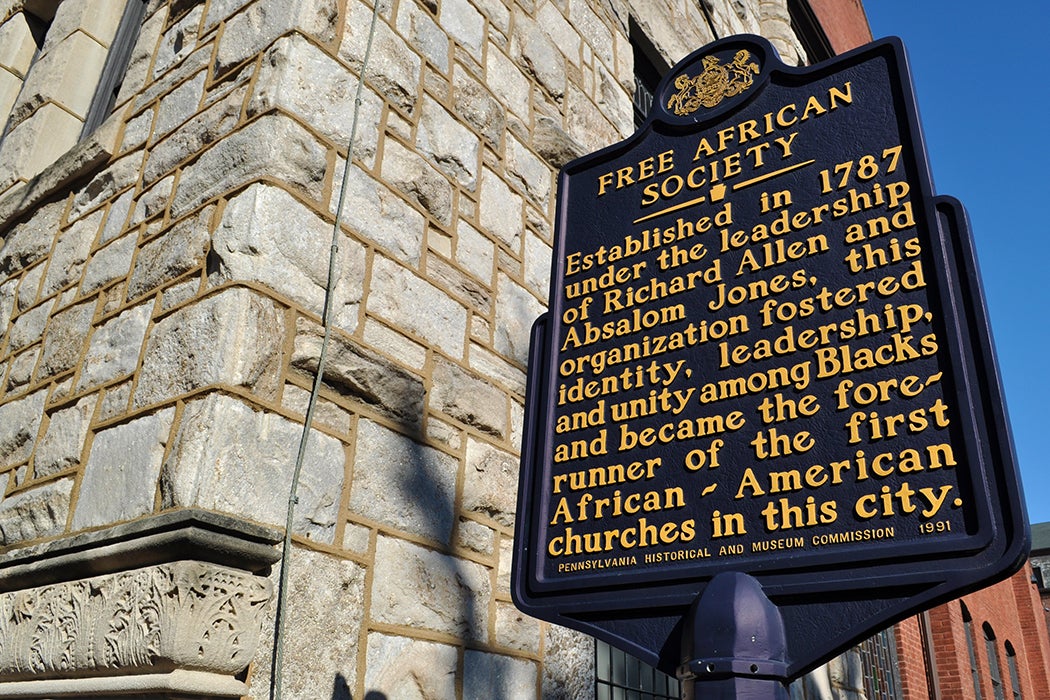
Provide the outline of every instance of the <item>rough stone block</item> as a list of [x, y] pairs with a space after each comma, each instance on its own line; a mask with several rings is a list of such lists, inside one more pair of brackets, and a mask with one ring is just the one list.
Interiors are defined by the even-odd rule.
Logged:
[[381, 173], [383, 179], [414, 200], [440, 223], [446, 226], [451, 225], [452, 205], [452, 186], [445, 178], [434, 170], [422, 157], [393, 140], [387, 140], [384, 152]]
[[134, 398], [136, 407], [169, 400], [184, 393], [212, 385], [243, 387], [267, 397], [275, 395], [279, 381], [278, 368], [284, 336], [284, 316], [272, 301], [244, 288], [232, 288], [208, 297], [194, 304], [180, 309], [159, 321], [150, 333]]
[[[294, 34], [277, 41], [264, 57], [247, 109], [250, 116], [278, 108], [296, 115], [341, 149], [349, 144], [353, 125], [354, 101], [359, 81], [348, 69], [300, 35]], [[355, 156], [368, 164], [373, 161], [377, 147], [383, 101], [370, 89], [364, 89], [353, 143]]]
[[[202, 5], [198, 5], [172, 25], [165, 29], [158, 43], [152, 73], [154, 79], [163, 74], [193, 52], [198, 42], [198, 29], [204, 9]], [[165, 13], [156, 13], [162, 15]]]
[[4, 329], [4, 333], [6, 333], [15, 307], [16, 295], [18, 284], [18, 279], [10, 279], [0, 285], [0, 329]]
[[207, 73], [202, 70], [190, 79], [182, 83], [168, 94], [161, 99], [157, 109], [156, 119], [152, 139], [157, 140], [191, 117], [197, 112], [204, 96]]
[[42, 335], [51, 309], [53, 304], [45, 302], [22, 313], [17, 317], [11, 327], [8, 337], [8, 351], [17, 351], [37, 341]]
[[99, 240], [100, 245], [110, 242], [125, 231], [125, 226], [134, 196], [134, 190], [128, 190], [119, 196], [110, 206]]
[[476, 59], [480, 61], [485, 37], [485, 17], [467, 0], [444, 0], [441, 4], [438, 16], [438, 21], [455, 40], [466, 49]]
[[453, 418], [484, 432], [499, 437], [505, 436], [508, 427], [507, 420], [508, 413], [507, 398], [501, 390], [493, 385], [485, 378], [474, 375], [461, 367], [441, 358], [435, 360], [433, 375], [434, 379], [431, 396], [431, 406]]
[[539, 621], [522, 613], [511, 603], [496, 602], [496, 621], [495, 630], [496, 642], [502, 646], [534, 654], [540, 654], [541, 626]]
[[[394, 262], [377, 255], [373, 261], [373, 275], [367, 304], [370, 311], [386, 319], [392, 326], [404, 328], [419, 335], [454, 358], [462, 357], [464, 347], [467, 318], [466, 309], [438, 288]], [[422, 309], [426, 309], [427, 313], [417, 313]]]
[[515, 456], [488, 444], [469, 438], [467, 442], [466, 463], [462, 500], [464, 510], [484, 515], [509, 528], [514, 527], [519, 463]]
[[[403, 40], [381, 19], [376, 24], [372, 52], [368, 68], [367, 82], [377, 87], [382, 95], [392, 104], [409, 113], [414, 112], [418, 97], [420, 74], [422, 62], [414, 47]], [[350, 6], [344, 28], [344, 35], [338, 52], [340, 57], [360, 73], [371, 25], [371, 9], [362, 3], [354, 2]]]
[[27, 309], [31, 307], [36, 303], [40, 296], [40, 288], [44, 273], [46, 269], [46, 265], [41, 264], [30, 269], [23, 274], [17, 293], [16, 302], [17, 308], [22, 309]]
[[[148, 186], [172, 170], [181, 162], [191, 157], [213, 142], [231, 132], [240, 119], [246, 87], [240, 87], [185, 123], [169, 135], [155, 144], [150, 151], [143, 172], [143, 185]], [[141, 127], [148, 131], [150, 124], [149, 120]], [[146, 112], [143, 117], [151, 117], [152, 112]]]
[[421, 152], [433, 162], [438, 169], [443, 171], [468, 190], [475, 190], [480, 146], [479, 138], [459, 122], [441, 104], [426, 95], [423, 100], [417, 135], [417, 146]]
[[130, 119], [126, 122], [123, 137], [120, 148], [120, 152], [127, 152], [141, 147], [149, 137], [156, 111], [155, 107], [146, 110], [137, 116]]
[[458, 466], [456, 459], [433, 448], [422, 445], [407, 437], [371, 421], [360, 419], [358, 425], [354, 465], [354, 478], [350, 493], [350, 511], [383, 523], [395, 528], [444, 543], [448, 542], [451, 533]]
[[[219, 74], [264, 49], [281, 36], [292, 31], [299, 31], [323, 44], [331, 41], [335, 34], [335, 23], [339, 14], [337, 0], [260, 0], [240, 11], [227, 22], [217, 53], [216, 62]], [[214, 18], [230, 11], [230, 2], [220, 2], [210, 9], [207, 23], [211, 24]]]
[[464, 660], [463, 700], [488, 700], [492, 698], [519, 697], [534, 697], [537, 692], [537, 668], [534, 662], [521, 659], [478, 651], [466, 650]]
[[494, 532], [492, 528], [472, 520], [460, 518], [458, 531], [458, 544], [461, 546], [484, 555], [491, 555], [494, 550]]
[[[319, 316], [323, 311], [328, 274], [332, 225], [307, 208], [285, 190], [265, 185], [253, 185], [229, 201], [214, 235], [212, 251], [218, 262], [218, 271], [212, 278], [213, 283], [223, 280], [251, 281], [260, 283], [294, 300]], [[332, 321], [339, 328], [351, 333], [357, 328], [359, 306], [363, 293], [362, 281], [365, 277], [365, 248], [359, 243], [340, 234], [335, 265], [334, 297], [330, 304]]]
[[555, 46], [571, 61], [579, 61], [581, 39], [579, 34], [566, 19], [555, 3], [543, 3], [536, 13], [537, 24], [550, 38]]
[[59, 224], [59, 220], [65, 207], [65, 201], [58, 201], [38, 207], [30, 219], [13, 227], [5, 236], [0, 251], [0, 274], [5, 277], [25, 268], [42, 258], [50, 251]]
[[[131, 226], [136, 226], [144, 221], [152, 219], [160, 219], [163, 215], [169, 204], [175, 181], [174, 175], [170, 175], [152, 184], [143, 192], [139, 195], [135, 202], [135, 207], [130, 220]], [[146, 235], [152, 235], [155, 231], [147, 230]], [[161, 225], [162, 221], [153, 221], [157, 226]]]
[[170, 230], [143, 246], [135, 260], [135, 266], [128, 285], [128, 298], [133, 299], [152, 292], [189, 271], [204, 266], [210, 242], [209, 222], [214, 210], [214, 206], [208, 206], [196, 214], [173, 225]]
[[[338, 334], [333, 334], [328, 345], [324, 375], [325, 382], [337, 390], [350, 395], [383, 414], [397, 421], [412, 433], [417, 433], [422, 423], [425, 390], [422, 379], [375, 353]], [[295, 343], [291, 361], [292, 366], [311, 375], [316, 374], [323, 335], [323, 331], [318, 325], [301, 318], [297, 320]]]
[[577, 29], [592, 51], [608, 66], [613, 66], [613, 44], [612, 33], [609, 28], [595, 13], [588, 3], [584, 0], [571, 0], [569, 4], [569, 22]]
[[[235, 398], [213, 393], [187, 403], [174, 442], [161, 470], [161, 502], [163, 507], [198, 507], [228, 513], [262, 523], [283, 527], [302, 426], [272, 413], [256, 410]], [[316, 431], [311, 431], [298, 487], [293, 532], [330, 545], [333, 541], [343, 483], [345, 452], [342, 442]]]
[[398, 8], [398, 13], [396, 22], [398, 32], [422, 52], [423, 56], [443, 72], [447, 72], [449, 68], [449, 37], [430, 15], [414, 3], [401, 3]]
[[542, 298], [548, 295], [550, 287], [550, 273], [552, 253], [552, 247], [535, 235], [527, 235], [525, 239], [525, 254], [524, 258], [525, 282], [529, 289], [536, 295]]
[[96, 432], [86, 464], [72, 521], [73, 530], [110, 524], [133, 519], [153, 511], [161, 462], [169, 437], [174, 410], [170, 408]]
[[23, 491], [0, 501], [0, 546], [7, 546], [20, 542], [60, 534], [66, 527], [73, 484], [73, 478], [66, 478]]
[[517, 254], [520, 249], [523, 224], [522, 215], [523, 205], [521, 197], [512, 191], [500, 176], [485, 167], [482, 172], [481, 185], [481, 194], [479, 204], [479, 222], [482, 227], [509, 248], [511, 252]]
[[48, 323], [46, 333], [43, 340], [43, 351], [40, 366], [37, 373], [38, 380], [57, 375], [73, 368], [86, 349], [85, 342], [91, 330], [91, 323], [94, 313], [94, 301], [90, 301], [65, 309], [55, 314]]
[[97, 328], [92, 336], [87, 354], [84, 361], [77, 384], [78, 391], [105, 383], [131, 373], [136, 369], [150, 314], [150, 304], [143, 304], [126, 310]]
[[[487, 637], [490, 587], [488, 572], [483, 566], [394, 538], [383, 536], [378, 538], [372, 593], [372, 617], [377, 622], [451, 634], [465, 640], [486, 641]], [[489, 699], [508, 695], [493, 694], [482, 696]]]
[[74, 190], [76, 194], [68, 215], [69, 221], [74, 221], [115, 197], [117, 193], [127, 189], [138, 183], [142, 171], [143, 153], [131, 153], [116, 160], [85, 182], [83, 186]]
[[555, 625], [545, 625], [543, 678], [542, 683], [542, 698], [572, 698], [587, 697], [594, 693], [595, 681], [595, 659], [593, 639], [579, 632]]
[[376, 692], [377, 697], [411, 700], [438, 700], [455, 697], [455, 682], [457, 663], [457, 651], [454, 646], [404, 637], [388, 635], [376, 632], [368, 635], [365, 687]]
[[456, 231], [455, 258], [458, 264], [481, 281], [487, 285], [491, 283], [494, 271], [493, 265], [495, 256], [495, 244], [466, 221], [461, 219], [457, 223]]
[[287, 117], [279, 115], [266, 115], [254, 121], [216, 143], [191, 165], [184, 169], [171, 206], [171, 217], [179, 217], [211, 198], [245, 184], [269, 177], [300, 189], [315, 199], [319, 198], [327, 162], [325, 149], [300, 125]]
[[73, 223], [66, 231], [61, 234], [53, 250], [41, 294], [45, 298], [78, 279], [85, 263], [102, 221], [103, 212], [99, 211]]
[[[344, 408], [324, 398], [318, 398], [312, 417], [314, 427], [323, 427], [342, 435], [348, 435], [351, 430], [351, 413]], [[283, 389], [281, 399], [283, 407], [297, 414], [303, 420], [307, 412], [311, 393], [309, 390], [293, 384], [286, 384]]]
[[460, 66], [455, 66], [453, 78], [453, 98], [455, 111], [464, 120], [478, 131], [495, 148], [499, 151], [507, 126], [507, 119], [505, 109], [486, 87]]
[[39, 346], [35, 346], [29, 350], [20, 354], [10, 361], [10, 369], [7, 374], [6, 391], [9, 393], [14, 393], [21, 387], [29, 383], [31, 378], [33, 369], [37, 361], [39, 354]]
[[582, 144], [585, 150], [594, 151], [610, 143], [615, 143], [623, 138], [604, 114], [589, 97], [576, 87], [570, 85], [566, 97], [566, 132], [570, 138]]
[[0, 405], [0, 468], [14, 465], [27, 460], [34, 445], [42, 418], [47, 391], [41, 390], [22, 398]]
[[[359, 644], [365, 598], [365, 568], [356, 563], [300, 547], [294, 547], [287, 562], [290, 567], [287, 595], [282, 691], [285, 697], [306, 700], [314, 698], [350, 698], [347, 689], [354, 689], [357, 677], [357, 666], [354, 651]], [[272, 623], [268, 620], [261, 633], [263, 643], [256, 654], [249, 697], [255, 700], [268, 700], [272, 655]]]
[[[342, 219], [343, 224], [360, 238], [373, 242], [392, 252], [398, 259], [414, 265], [420, 260], [426, 223], [424, 216], [387, 187], [353, 165], [348, 179]], [[343, 160], [336, 171], [334, 181], [340, 184], [334, 187], [329, 209], [333, 216], [336, 211], [345, 165]]]
[[426, 363], [428, 351], [424, 346], [410, 339], [375, 319], [367, 318], [364, 324], [364, 339], [367, 344], [390, 357], [396, 358], [399, 363], [416, 370], [422, 370]]
[[81, 284], [81, 292], [86, 295], [91, 293], [115, 280], [126, 277], [130, 269], [132, 259], [138, 240], [138, 236], [133, 233], [123, 237], [96, 251], [92, 254], [87, 264]]
[[493, 86], [497, 90], [496, 96], [506, 109], [512, 112], [519, 118], [528, 121], [530, 114], [531, 85], [529, 80], [517, 66], [498, 48], [490, 43], [488, 49], [485, 67], [488, 85]]
[[81, 399], [74, 405], [55, 412], [50, 418], [47, 429], [37, 448], [33, 463], [33, 478], [41, 478], [79, 464], [87, 432], [96, 403], [95, 396], [88, 396]]
[[495, 349], [524, 367], [527, 362], [531, 325], [538, 316], [544, 312], [544, 306], [531, 294], [504, 274], [499, 274], [497, 293], [495, 334]]
[[516, 59], [552, 97], [556, 102], [560, 102], [564, 94], [566, 85], [566, 70], [564, 57], [550, 37], [541, 28], [539, 24], [525, 17], [519, 17], [516, 27], [513, 45]]

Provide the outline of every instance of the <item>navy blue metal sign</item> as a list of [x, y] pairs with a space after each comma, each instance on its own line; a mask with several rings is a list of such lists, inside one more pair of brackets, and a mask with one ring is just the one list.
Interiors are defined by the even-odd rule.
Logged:
[[528, 614], [592, 633], [668, 671], [676, 667], [683, 614], [716, 574], [736, 571], [755, 578], [784, 616], [792, 676], [899, 618], [1010, 574], [1027, 553], [1027, 525], [966, 218], [957, 202], [934, 196], [902, 46], [891, 38], [806, 70], [785, 67], [765, 40], [749, 36], [725, 39], [689, 55], [660, 83], [647, 121], [630, 139], [568, 164], [560, 174], [549, 311], [533, 328], [513, 577], [513, 599]]

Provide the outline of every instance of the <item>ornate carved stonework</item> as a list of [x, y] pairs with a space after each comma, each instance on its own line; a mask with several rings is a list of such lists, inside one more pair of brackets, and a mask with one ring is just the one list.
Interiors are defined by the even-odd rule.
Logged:
[[258, 643], [263, 609], [272, 595], [269, 580], [243, 571], [196, 561], [178, 561], [154, 566], [0, 594], [0, 685], [11, 681], [55, 679], [117, 673], [127, 675], [186, 669], [230, 676], [244, 669], [253, 657]]

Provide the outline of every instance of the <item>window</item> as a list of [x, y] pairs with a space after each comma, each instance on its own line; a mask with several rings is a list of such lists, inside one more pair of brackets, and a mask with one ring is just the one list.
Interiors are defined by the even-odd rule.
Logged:
[[962, 615], [969, 659], [976, 700], [982, 700], [980, 685], [979, 669], [976, 660], [974, 634], [972, 619], [965, 605], [961, 605]]
[[665, 62], [649, 39], [637, 26], [632, 18], [629, 23], [629, 32], [634, 61], [634, 98], [633, 96], [635, 127], [641, 126], [650, 111], [655, 90], [661, 78], [669, 69]]
[[966, 634], [966, 651], [969, 655], [970, 659], [970, 674], [973, 678], [973, 694], [976, 699], [981, 700], [981, 672], [978, 668], [978, 656], [974, 650], [973, 631], [973, 619], [970, 615], [970, 613], [962, 603], [959, 603], [963, 610], [963, 629]]
[[[792, 700], [825, 700], [841, 692], [842, 697], [862, 697], [868, 700], [903, 700], [896, 651], [896, 636], [892, 627], [877, 634], [819, 668], [792, 683], [790, 689]], [[847, 683], [851, 687], [843, 687], [841, 683]], [[832, 682], [836, 676], [838, 681]]]
[[864, 688], [867, 700], [894, 700], [899, 697], [900, 678], [896, 650], [896, 636], [892, 627], [862, 642], [857, 648], [861, 656]]
[[146, 0], [26, 0], [23, 9], [0, 21], [0, 45], [5, 46], [4, 63], [0, 63], [0, 123], [4, 127], [0, 138], [0, 193], [22, 182], [28, 182], [93, 131], [112, 112], [113, 98], [122, 81], [144, 15]]
[[1012, 692], [1012, 697], [1016, 700], [1022, 700], [1022, 694], [1015, 651], [1011, 643], [1008, 640], [1005, 645], [1008, 669]]
[[791, 25], [802, 46], [806, 53], [807, 59], [811, 65], [827, 59], [833, 57], [835, 53], [828, 38], [808, 2], [801, 0], [788, 0], [788, 9]]
[[92, 133], [111, 113], [121, 86], [131, 57], [131, 53], [139, 34], [146, 5], [146, 0], [128, 0], [109, 51], [80, 136], [81, 140]]
[[678, 700], [680, 693], [679, 681], [665, 674], [635, 658], [596, 639], [595, 652], [596, 686], [595, 693], [596, 700]]
[[989, 624], [986, 623], [982, 626], [984, 635], [989, 666], [993, 695], [996, 700], [1005, 700], [1004, 690], [1002, 682], [1001, 671], [998, 649], [994, 632]]

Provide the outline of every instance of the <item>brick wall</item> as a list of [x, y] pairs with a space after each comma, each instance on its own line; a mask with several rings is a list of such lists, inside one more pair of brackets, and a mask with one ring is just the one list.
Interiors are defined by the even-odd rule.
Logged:
[[[1048, 674], [1047, 654], [1050, 650], [1050, 635], [1047, 630], [1037, 589], [1032, 583], [1031, 568], [1027, 563], [1019, 572], [1007, 580], [931, 610], [928, 614], [935, 668], [940, 697], [970, 700], [976, 697], [964, 621], [964, 606], [971, 619], [970, 627], [982, 698], [993, 698], [991, 663], [985, 638], [986, 625], [994, 633], [1004, 696], [1010, 698], [1013, 692], [1007, 660], [1007, 644], [1015, 651], [1022, 698], [1050, 697], [1047, 690]], [[908, 700], [927, 697], [926, 667], [923, 661], [918, 618], [912, 618], [897, 625], [899, 655], [902, 680]]]

